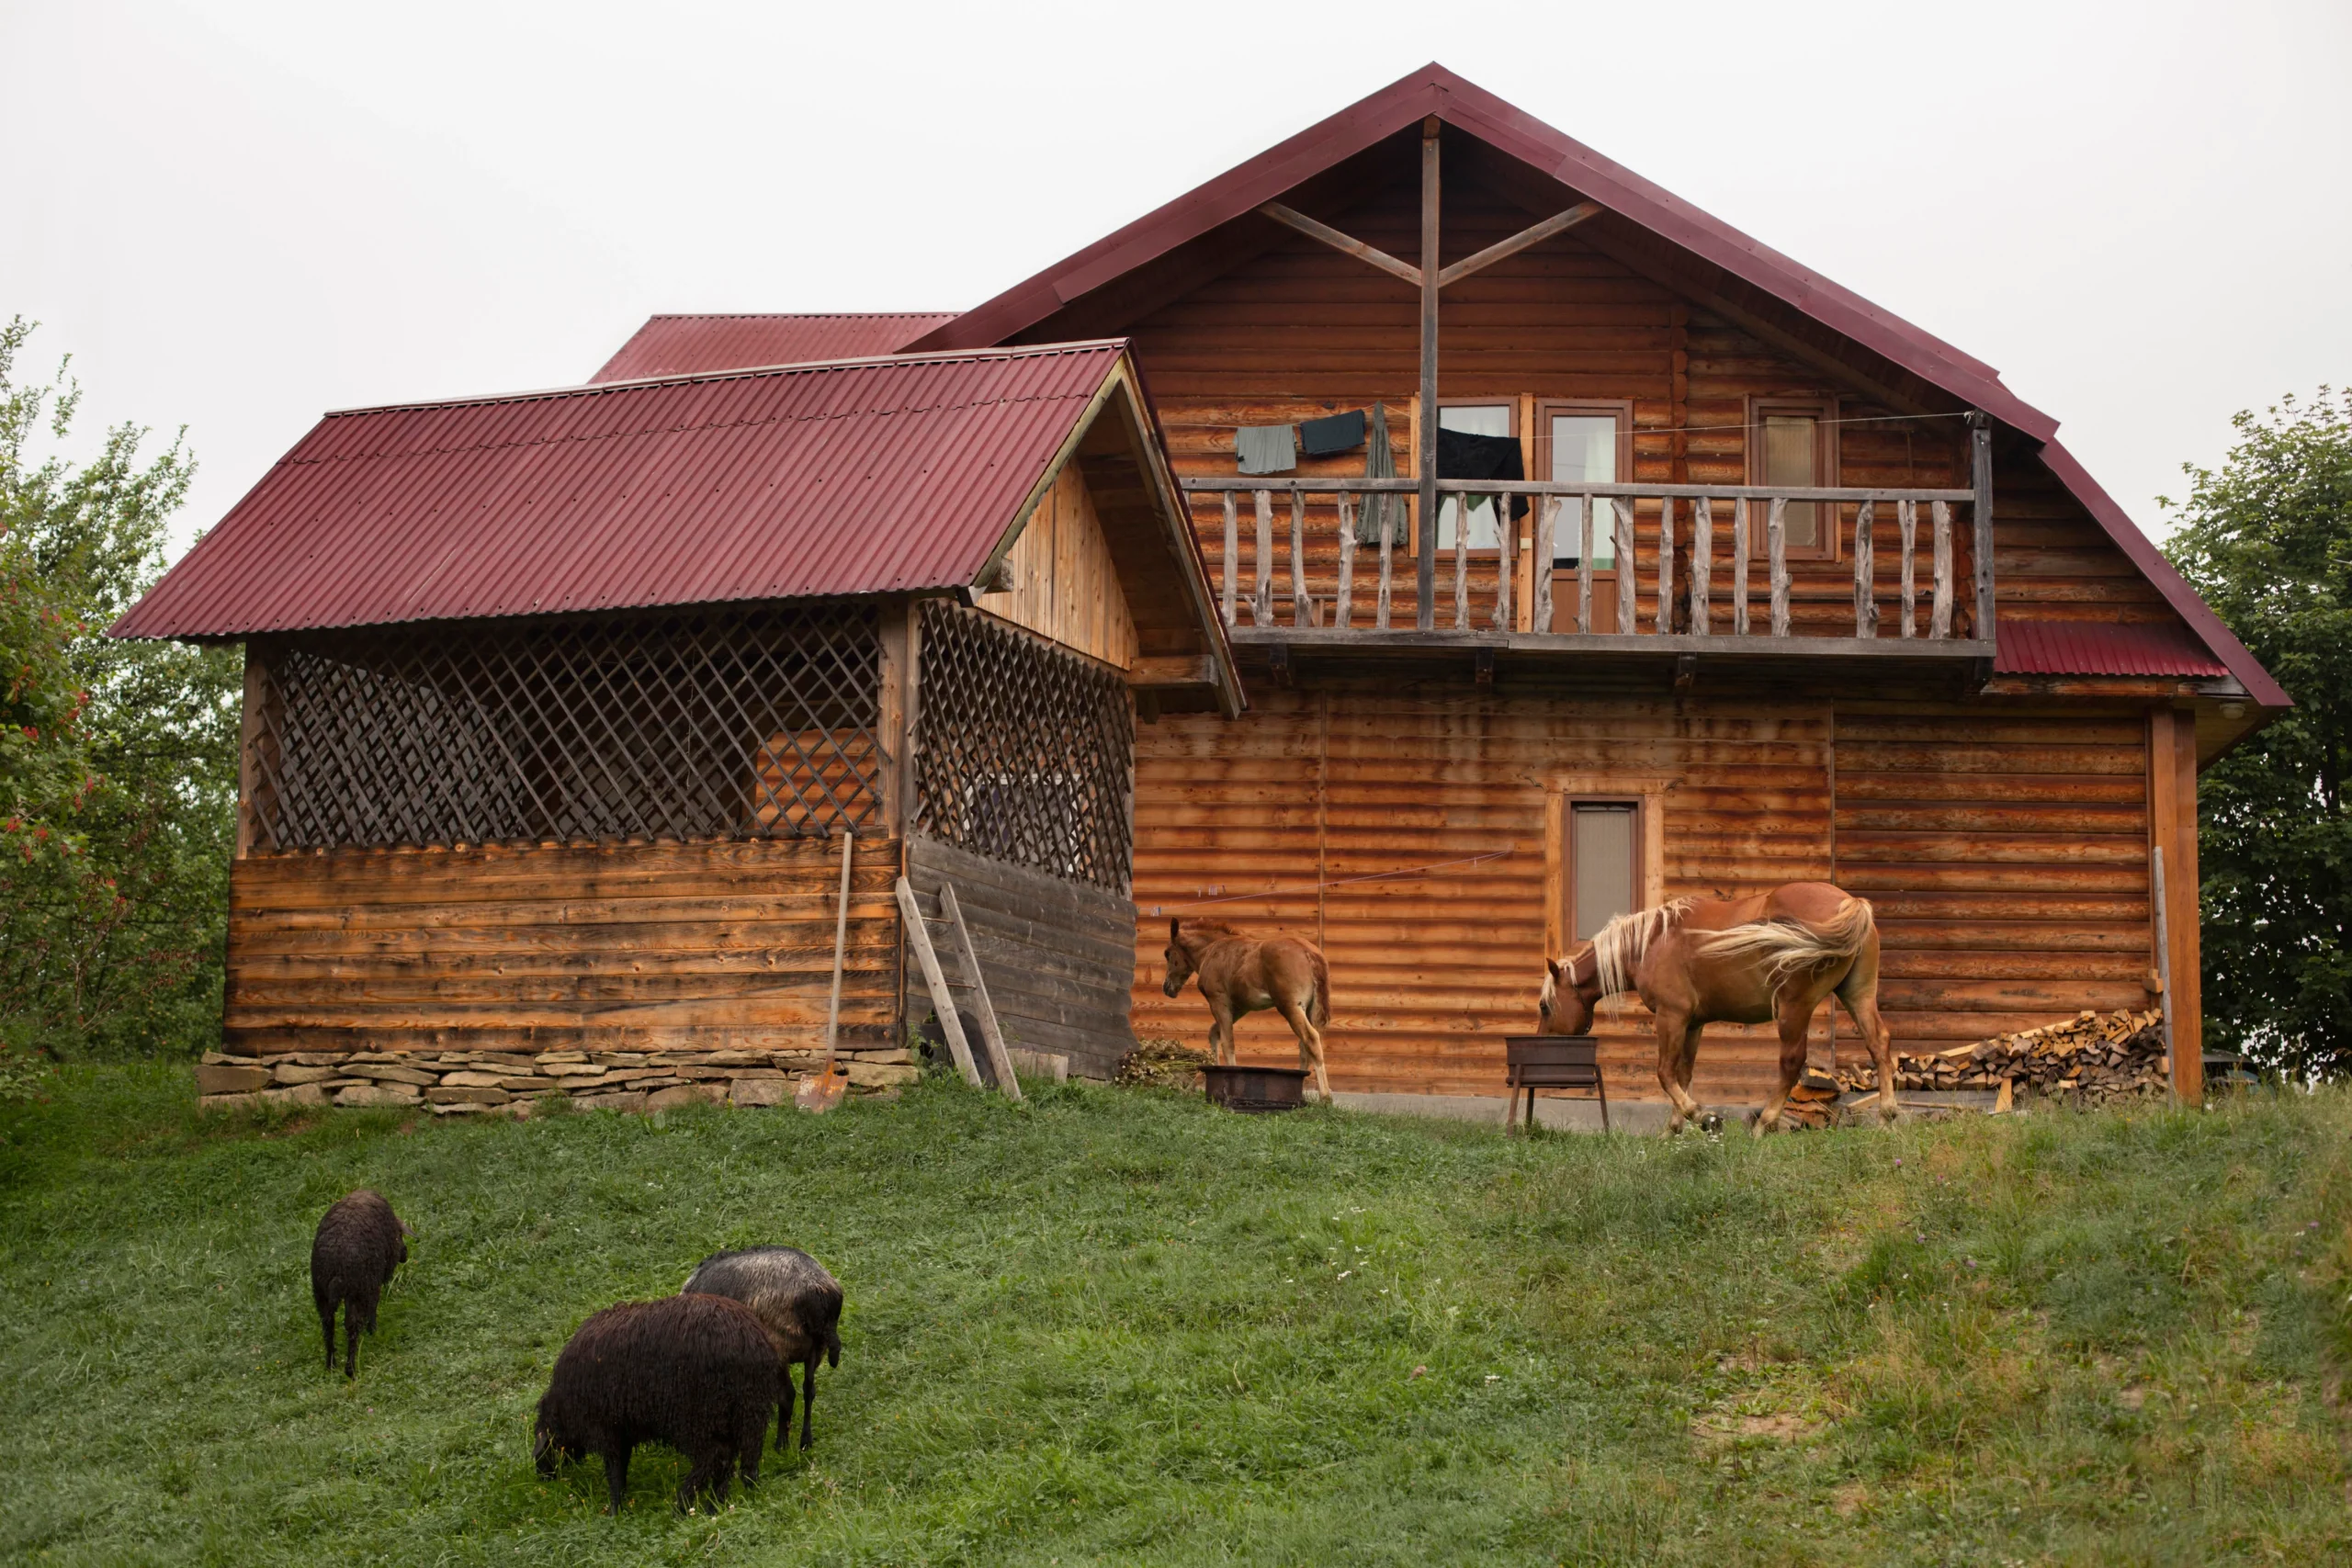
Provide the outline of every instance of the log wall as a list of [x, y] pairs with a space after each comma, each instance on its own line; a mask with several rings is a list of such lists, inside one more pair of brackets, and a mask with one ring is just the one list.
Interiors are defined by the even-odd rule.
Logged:
[[[1440, 365], [1442, 400], [1516, 404], [1524, 430], [1537, 399], [1582, 399], [1631, 404], [1634, 481], [1746, 483], [1751, 476], [1744, 428], [1752, 400], [1831, 398], [1844, 389], [1569, 232], [1522, 252], [1447, 288], [1442, 296]], [[1293, 422], [1385, 400], [1398, 473], [1413, 472], [1410, 433], [1418, 367], [1417, 294], [1408, 285], [1302, 236], [1294, 236], [1116, 330], [1131, 332], [1179, 474], [1232, 476], [1235, 426]], [[2004, 616], [2169, 620], [2174, 614], [2097, 525], [2029, 454], [2000, 448], [1996, 458], [1996, 570]], [[1837, 442], [1838, 483], [1964, 488], [1969, 482], [1964, 423], [1957, 417], [1905, 419], [1849, 393]], [[1795, 631], [1850, 636], [1854, 617], [1850, 560], [1792, 560], [1792, 613]], [[1451, 263], [1525, 227], [1532, 215], [1467, 182], [1447, 183], [1443, 257]], [[1400, 186], [1345, 214], [1318, 213], [1371, 244], [1411, 261], [1418, 254], [1418, 193]], [[1882, 637], [1898, 633], [1900, 552], [1891, 507], [1875, 523]], [[1308, 589], [1324, 597], [1336, 592], [1338, 550], [1328, 498], [1311, 515]], [[1655, 626], [1657, 503], [1637, 510], [1640, 629]], [[1714, 509], [1717, 629], [1729, 629], [1731, 509]], [[1193, 515], [1213, 581], [1223, 573], [1222, 504], [1201, 497]], [[1300, 463], [1299, 477], [1362, 475], [1362, 451]], [[1493, 556], [1473, 566], [1474, 624], [1484, 625], [1493, 604]], [[1954, 532], [1960, 605], [1970, 604], [1970, 533], [1962, 506]], [[1919, 516], [1921, 630], [1925, 631], [1929, 518]], [[1241, 590], [1250, 590], [1253, 527], [1243, 498]], [[1451, 554], [1440, 558], [1440, 625], [1451, 625]], [[1368, 563], [1358, 557], [1357, 624], [1369, 624]], [[1762, 620], [1761, 516], [1756, 520], [1755, 604]], [[1692, 526], [1688, 502], [1678, 516], [1678, 556], [1687, 558]], [[1287, 504], [1277, 502], [1277, 555], [1286, 559]], [[1843, 558], [1851, 556], [1852, 508], [1845, 508]], [[1275, 595], [1287, 605], [1287, 566], [1276, 574]], [[1398, 563], [1409, 596], [1410, 558]]]
[[[908, 839], [908, 874], [950, 986], [959, 989], [958, 1008], [969, 1010], [959, 992], [967, 978], [940, 915], [938, 890], [943, 881], [952, 882], [1001, 1026], [1012, 1046], [1069, 1056], [1073, 1073], [1108, 1078], [1134, 1043], [1129, 1019], [1129, 988], [1133, 972], [1134, 906], [1125, 898], [1104, 890], [991, 861], [920, 834]], [[935, 1010], [918, 967], [910, 958], [905, 971], [904, 1017], [913, 1023], [929, 1018]]]
[[[2068, 1017], [2083, 1008], [2145, 1007], [2151, 952], [2144, 723], [2137, 715], [1789, 701], [1685, 701], [1426, 682], [1287, 690], [1259, 684], [1241, 721], [1169, 716], [1138, 731], [1136, 1031], [1204, 1043], [1208, 1015], [1193, 989], [1170, 1002], [1159, 990], [1170, 915], [1216, 916], [1252, 932], [1295, 934], [1321, 943], [1332, 964], [1332, 1077], [1341, 1089], [1459, 1094], [1499, 1092], [1504, 1035], [1533, 1029], [1542, 961], [1560, 910], [1559, 874], [1544, 846], [1548, 795], [1556, 789], [1648, 796], [1657, 802], [1662, 858], [1651, 897], [1750, 892], [1790, 880], [1828, 878], [1874, 900], [1885, 935], [1881, 1001], [1899, 1043], [1946, 1043]], [[1722, 1102], [1760, 1100], [1778, 1055], [1769, 1029], [1711, 1025], [1700, 1060], [1701, 1092]], [[1656, 1095], [1648, 1020], [1631, 1003], [1599, 1024], [1614, 1095]], [[1269, 1013], [1240, 1026], [1245, 1059], [1294, 1060], [1289, 1032]], [[1818, 1055], [1832, 1044], [1826, 1012], [1815, 1022]], [[1839, 1020], [1838, 1050], [1857, 1049], [1850, 1024]]]
[[[232, 865], [226, 1021], [227, 1048], [243, 1054], [348, 1050], [633, 1051], [798, 1048], [821, 1044], [833, 952], [841, 850], [840, 840], [514, 847], [245, 856]], [[890, 891], [902, 860], [898, 840], [861, 840], [855, 857], [842, 1015], [844, 1042], [892, 1045], [899, 982], [899, 919]]]

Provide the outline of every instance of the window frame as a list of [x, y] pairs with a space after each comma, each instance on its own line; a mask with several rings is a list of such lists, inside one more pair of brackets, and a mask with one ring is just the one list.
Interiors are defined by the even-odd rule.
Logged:
[[1562, 833], [1559, 895], [1561, 927], [1571, 946], [1589, 938], [1577, 937], [1576, 839], [1573, 823], [1577, 810], [1589, 807], [1625, 808], [1631, 811], [1629, 886], [1634, 897], [1634, 910], [1646, 907], [1643, 900], [1645, 885], [1645, 797], [1639, 794], [1611, 792], [1566, 794], [1561, 796]]
[[[1834, 488], [1839, 481], [1839, 451], [1837, 438], [1838, 399], [1831, 395], [1749, 395], [1746, 400], [1743, 443], [1747, 484], [1758, 487], [1767, 484], [1762, 432], [1767, 416], [1795, 414], [1815, 419], [1815, 460], [1817, 485]], [[1823, 526], [1814, 546], [1800, 546], [1792, 542], [1786, 547], [1789, 560], [1836, 561], [1842, 558], [1843, 509], [1836, 502], [1821, 502]], [[1763, 560], [1770, 557], [1766, 527], [1769, 502], [1751, 502], [1749, 538], [1750, 559]]]
[[[1544, 482], [1553, 481], [1555, 457], [1551, 429], [1551, 419], [1557, 414], [1613, 417], [1616, 425], [1618, 483], [1633, 483], [1634, 443], [1634, 405], [1632, 400], [1539, 398], [1533, 399], [1534, 443], [1534, 466]], [[1577, 569], [1574, 561], [1563, 566], [1557, 553], [1560, 542], [1555, 536], [1554, 571], [1573, 576]], [[1593, 569], [1596, 581], [1606, 579], [1613, 581], [1616, 569], [1613, 561], [1610, 567]], [[1600, 535], [1600, 520], [1596, 515], [1596, 538]]]

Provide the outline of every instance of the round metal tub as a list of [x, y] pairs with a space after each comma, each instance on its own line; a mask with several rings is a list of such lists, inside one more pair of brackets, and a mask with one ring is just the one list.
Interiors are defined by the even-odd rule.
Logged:
[[1303, 1102], [1303, 1087], [1307, 1075], [1306, 1069], [1271, 1066], [1205, 1065], [1202, 1069], [1208, 1101], [1228, 1110], [1246, 1112], [1280, 1111], [1299, 1109]]

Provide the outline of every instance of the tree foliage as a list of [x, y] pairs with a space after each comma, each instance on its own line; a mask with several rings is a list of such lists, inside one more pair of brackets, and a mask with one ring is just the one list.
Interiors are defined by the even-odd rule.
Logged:
[[2291, 695], [2297, 706], [2206, 770], [2199, 786], [2204, 993], [2209, 1040], [2244, 1045], [2254, 1056], [2299, 1077], [2352, 1072], [2352, 813], [2346, 797], [2352, 773], [2352, 395], [2324, 389], [2308, 407], [2290, 397], [2260, 417], [2239, 413], [2236, 442], [2218, 472], [2189, 467], [2190, 494], [2176, 507], [2182, 523], [2166, 548], [2177, 567]]
[[143, 459], [144, 427], [115, 426], [85, 464], [33, 452], [36, 442], [62, 443], [71, 434], [81, 394], [64, 367], [48, 385], [19, 385], [15, 363], [32, 329], [20, 318], [0, 328], [0, 1039], [62, 1055], [187, 1050], [218, 1035], [229, 857], [233, 840], [241, 656], [234, 650], [114, 641], [102, 633], [164, 570], [167, 523], [184, 498], [195, 467], [181, 440]]

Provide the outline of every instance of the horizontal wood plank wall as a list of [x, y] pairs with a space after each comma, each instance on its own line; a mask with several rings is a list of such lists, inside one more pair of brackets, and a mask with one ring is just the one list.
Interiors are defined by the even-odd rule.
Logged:
[[[1820, 702], [1736, 705], [1535, 694], [1486, 694], [1434, 684], [1417, 692], [1261, 690], [1240, 721], [1170, 716], [1138, 730], [1136, 1032], [1204, 1044], [1208, 1014], [1193, 988], [1171, 1003], [1159, 992], [1170, 916], [1218, 917], [1254, 935], [1284, 932], [1321, 942], [1332, 964], [1332, 1076], [1340, 1089], [1457, 1094], [1498, 1092], [1504, 1034], [1533, 1029], [1547, 898], [1542, 818], [1546, 777], [1574, 776], [1582, 791], [1619, 774], [1629, 795], [1663, 775], [1665, 896], [1740, 894], [1798, 879], [1830, 878], [1874, 901], [1884, 932], [1881, 1002], [1899, 1044], [1937, 1047], [2100, 1009], [2146, 1006], [2150, 949], [2143, 723], [2137, 715], [1856, 708]], [[1702, 1099], [1757, 1101], [1774, 1075], [1778, 1045], [1762, 1027], [1709, 1027], [1696, 1080]], [[1628, 1001], [1599, 1021], [1613, 1094], [1655, 1096], [1655, 1050], [1646, 1014]], [[1238, 1030], [1245, 1060], [1287, 1062], [1295, 1050], [1279, 1020], [1256, 1014]], [[1841, 1057], [1859, 1049], [1850, 1021], [1839, 1018], [1835, 1040]], [[1816, 1054], [1831, 1041], [1826, 1009], [1814, 1021]], [[1442, 863], [1488, 853], [1499, 857], [1467, 868]]]
[[2138, 714], [2033, 710], [2009, 705], [1945, 709], [1839, 704], [1837, 745], [1837, 873], [1841, 885], [1873, 900], [1883, 931], [1882, 1008], [1897, 1041], [1938, 1047], [2068, 1017], [2083, 1009], [2145, 1008], [2153, 953], [2145, 722]]
[[[920, 834], [908, 839], [908, 872], [950, 985], [960, 988], [966, 978], [939, 916], [938, 888], [943, 881], [953, 883], [1001, 1026], [1012, 1046], [1069, 1055], [1074, 1073], [1107, 1079], [1134, 1043], [1129, 1015], [1134, 905], [1115, 893], [996, 862]], [[927, 1019], [934, 1010], [917, 966], [909, 961], [903, 1015], [911, 1021]]]
[[1137, 653], [1137, 633], [1090, 492], [1078, 464], [1067, 466], [1035, 511], [1007, 557], [1012, 586], [1007, 591], [980, 596], [978, 606], [1122, 670], [1133, 669]]
[[[1826, 703], [1677, 708], [1670, 700], [1582, 697], [1567, 693], [1476, 694], [1464, 683], [1419, 688], [1357, 686], [1317, 692], [1259, 689], [1240, 721], [1173, 716], [1138, 729], [1136, 1032], [1204, 1045], [1208, 1014], [1194, 987], [1170, 1002], [1159, 992], [1170, 915], [1218, 917], [1252, 934], [1289, 933], [1321, 942], [1332, 966], [1332, 1016], [1328, 1045], [1334, 1085], [1344, 1089], [1498, 1095], [1506, 1034], [1532, 1031], [1544, 948], [1546, 883], [1544, 825], [1547, 776], [1624, 774], [1628, 795], [1666, 774], [1665, 894], [1734, 893], [1828, 874], [1828, 712]], [[1721, 1100], [1759, 1099], [1778, 1049], [1765, 1030], [1717, 1026], [1702, 1058], [1701, 1091]], [[1604, 1014], [1599, 1026], [1613, 1094], [1655, 1094], [1655, 1048], [1645, 1017], [1632, 1010]], [[1257, 1014], [1238, 1030], [1244, 1060], [1295, 1061], [1289, 1031], [1272, 1014]], [[1495, 854], [1475, 866], [1442, 863]]]
[[[1572, 231], [1524, 251], [1445, 290], [1442, 309], [1441, 393], [1445, 400], [1588, 399], [1632, 402], [1635, 481], [1747, 482], [1745, 422], [1749, 400], [1838, 398], [1840, 480], [1850, 484], [1965, 486], [1966, 429], [1958, 417], [1899, 418], [1584, 243]], [[1185, 476], [1233, 476], [1237, 425], [1289, 423], [1385, 401], [1398, 471], [1412, 471], [1408, 429], [1417, 375], [1417, 295], [1408, 285], [1298, 235], [1144, 315], [1130, 325], [1177, 471]], [[2087, 514], [2030, 457], [1996, 450], [1996, 550], [2002, 614], [2017, 618], [2166, 619], [2173, 615]], [[1843, 508], [1838, 560], [1792, 560], [1792, 614], [1796, 631], [1850, 636], [1852, 507]], [[1465, 182], [1447, 185], [1445, 260], [1455, 260], [1526, 226], [1530, 215]], [[1331, 220], [1368, 243], [1411, 261], [1419, 251], [1417, 194], [1402, 187]], [[1875, 564], [1883, 637], [1899, 634], [1900, 556], [1892, 508], [1881, 508]], [[1306, 588], [1328, 604], [1339, 574], [1331, 503], [1312, 506]], [[1657, 502], [1637, 508], [1640, 630], [1655, 626]], [[1714, 507], [1717, 629], [1730, 628], [1730, 507]], [[1213, 581], [1222, 573], [1222, 502], [1196, 497], [1193, 516]], [[1276, 501], [1276, 619], [1288, 624], [1287, 502]], [[1955, 577], [1965, 623], [1972, 534], [1962, 506], [1955, 519]], [[1362, 450], [1299, 463], [1296, 477], [1362, 475]], [[1474, 624], [1492, 615], [1492, 555], [1472, 564]], [[1358, 558], [1355, 623], [1369, 624], [1373, 567]], [[1928, 522], [1920, 513], [1920, 632], [1925, 633]], [[1440, 558], [1441, 624], [1452, 624], [1451, 554]], [[1678, 555], [1687, 560], [1692, 520], [1687, 502], [1678, 514]], [[1764, 617], [1769, 586], [1759, 565], [1751, 582], [1754, 615]], [[1254, 536], [1243, 497], [1242, 558], [1249, 562]], [[1761, 518], [1751, 531], [1760, 563]]]
[[[821, 1044], [833, 953], [841, 851], [837, 839], [687, 844], [509, 847], [251, 856], [232, 863], [225, 1033], [232, 1048], [251, 1051], [791, 1048]], [[899, 840], [861, 840], [854, 863], [842, 1005], [843, 1038], [871, 1046], [892, 1043], [899, 985], [899, 919], [890, 889], [902, 863]]]

